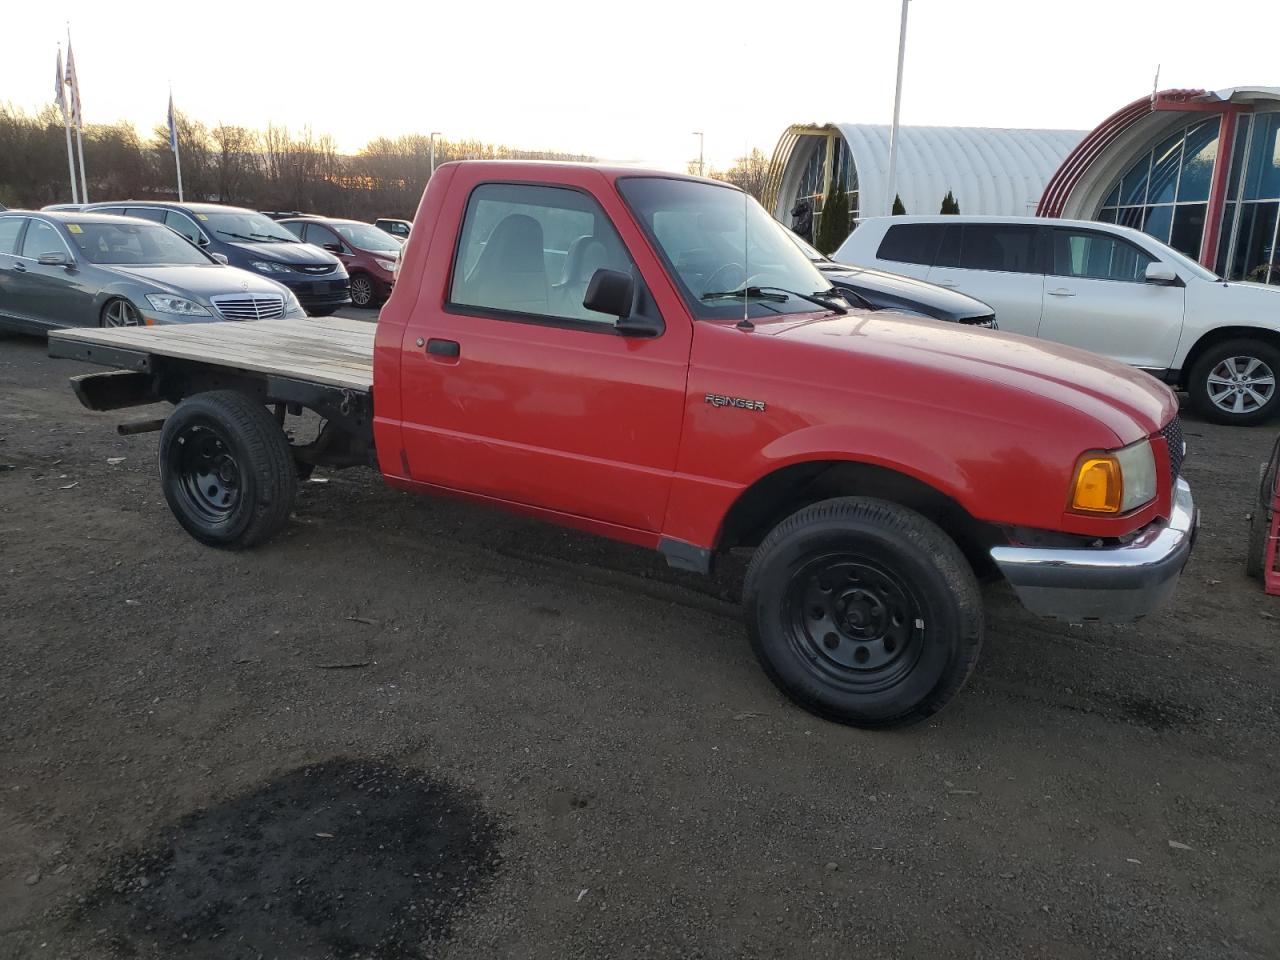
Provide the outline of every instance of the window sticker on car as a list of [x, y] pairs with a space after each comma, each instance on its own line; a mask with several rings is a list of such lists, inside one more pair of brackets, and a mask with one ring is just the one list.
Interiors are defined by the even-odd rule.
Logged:
[[202, 221], [208, 221], [208, 216], [203, 214], [196, 214], [197, 218]]
[[67, 228], [70, 233], [76, 234], [80, 234], [83, 232], [81, 227], [77, 224], [68, 224]]

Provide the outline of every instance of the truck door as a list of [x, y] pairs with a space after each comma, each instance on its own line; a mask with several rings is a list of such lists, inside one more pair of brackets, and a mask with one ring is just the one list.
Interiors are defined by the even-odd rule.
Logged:
[[1152, 371], [1170, 368], [1182, 331], [1185, 287], [1147, 283], [1144, 270], [1156, 258], [1131, 242], [1102, 230], [1056, 227], [1052, 229], [1052, 254], [1040, 331], [1040, 337], [1082, 348]]
[[[660, 269], [613, 194], [594, 196], [570, 185], [479, 183], [467, 193], [468, 181], [454, 179], [455, 197], [447, 199], [417, 302], [406, 325], [402, 354], [402, 433], [410, 479], [649, 532], [660, 531], [679, 445], [691, 334], [688, 318], [666, 316], [664, 332], [652, 338], [623, 337], [616, 328], [617, 318], [586, 310], [582, 300], [594, 271], [601, 268], [630, 271], [643, 282], [635, 251], [641, 251], [651, 277]], [[457, 224], [454, 256], [436, 246], [452, 245], [448, 223]]]

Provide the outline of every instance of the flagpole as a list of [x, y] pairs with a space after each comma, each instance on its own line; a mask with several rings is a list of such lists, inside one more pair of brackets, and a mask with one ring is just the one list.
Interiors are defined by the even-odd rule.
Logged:
[[173, 106], [172, 89], [170, 89], [169, 108], [169, 120], [171, 144], [175, 159], [178, 198], [179, 202], [184, 202], [182, 177], [176, 117]]
[[82, 131], [82, 122], [77, 127], [77, 142], [79, 153], [79, 160], [80, 176], [82, 184], [82, 189], [81, 194], [83, 203], [87, 204], [89, 200], [85, 167]]
[[896, 195], [896, 166], [899, 132], [899, 124], [904, 62], [909, 0], [902, 0], [901, 18], [893, 117], [890, 133], [889, 146], [888, 169], [886, 186], [885, 213], [891, 215], [893, 201]]
[[79, 203], [73, 149], [71, 139], [70, 120], [67, 108], [65, 93], [65, 77], [59, 43], [58, 48], [55, 88], [56, 102], [60, 108], [64, 123], [69, 175], [72, 192], [72, 203]]
[[79, 161], [80, 177], [82, 186], [80, 203], [88, 204], [89, 198], [85, 166], [83, 140], [83, 123], [80, 103], [78, 83], [78, 74], [74, 71], [69, 22], [67, 26], [68, 40], [68, 66], [69, 80], [72, 84], [72, 103], [77, 135], [77, 143], [79, 154]]

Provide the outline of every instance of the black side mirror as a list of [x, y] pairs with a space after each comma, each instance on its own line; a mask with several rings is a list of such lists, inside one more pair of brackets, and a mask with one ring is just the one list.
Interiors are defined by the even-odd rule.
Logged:
[[343, 245], [336, 243], [323, 243], [323, 249], [336, 254], [340, 254], [343, 253]]
[[621, 320], [629, 315], [634, 297], [634, 283], [630, 274], [601, 267], [595, 271], [590, 280], [582, 303], [586, 309], [615, 316]]
[[209, 238], [201, 234], [196, 240], [197, 245], [203, 247], [207, 247], [210, 243]]

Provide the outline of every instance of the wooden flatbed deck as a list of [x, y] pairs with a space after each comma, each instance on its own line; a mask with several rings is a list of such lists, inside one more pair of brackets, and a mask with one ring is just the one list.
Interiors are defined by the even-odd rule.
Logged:
[[[302, 320], [232, 321], [121, 328], [74, 328], [52, 331], [49, 335], [49, 355], [130, 368], [117, 360], [129, 353], [186, 360], [217, 366], [274, 375], [369, 393], [372, 387], [375, 323], [337, 318], [318, 318]], [[107, 348], [95, 357], [93, 347]]]

